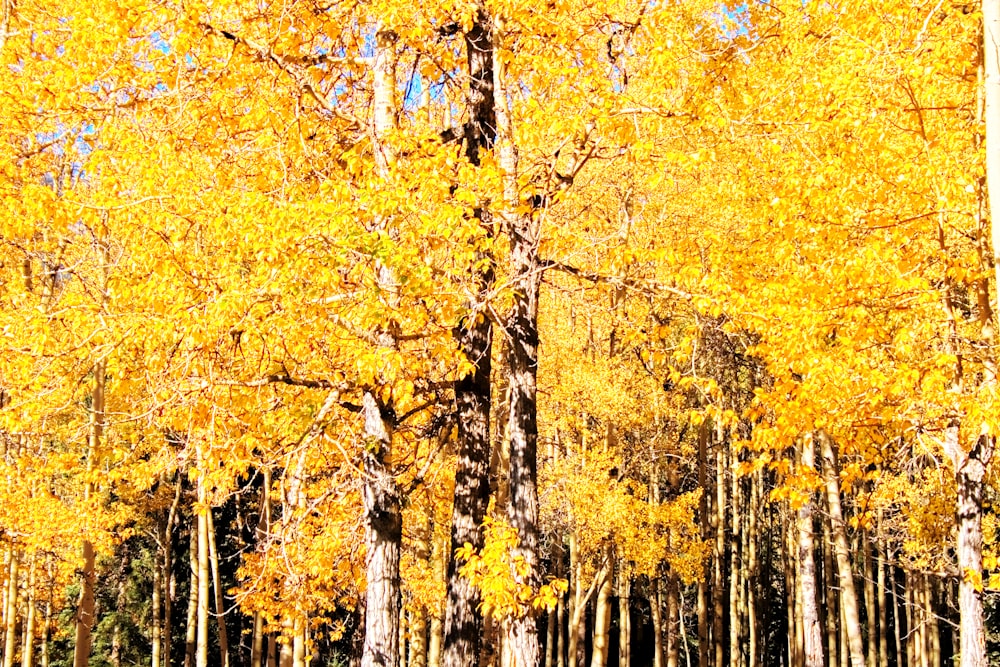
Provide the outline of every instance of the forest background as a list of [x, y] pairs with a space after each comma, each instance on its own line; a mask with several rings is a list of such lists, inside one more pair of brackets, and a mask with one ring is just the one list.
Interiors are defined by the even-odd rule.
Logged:
[[1000, 658], [997, 432], [997, 231], [992, 228], [1000, 185], [1000, 2], [947, 0], [809, 2], [597, 0], [150, 1], [0, 0], [0, 548], [2, 667], [44, 665], [378, 665], [394, 667], [652, 665], [831, 667], [978, 667]]

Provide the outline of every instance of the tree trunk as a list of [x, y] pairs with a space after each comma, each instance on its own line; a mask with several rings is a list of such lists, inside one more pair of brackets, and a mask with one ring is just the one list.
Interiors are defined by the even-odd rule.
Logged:
[[[279, 667], [293, 667], [294, 658], [293, 653], [293, 640], [291, 636], [290, 628], [287, 635], [283, 634], [279, 651], [278, 663]], [[387, 667], [398, 667], [398, 665], [394, 664]], [[282, 627], [287, 627], [287, 621]]]
[[[701, 539], [707, 542], [709, 535], [708, 529], [710, 524], [709, 507], [709, 491], [707, 485], [707, 446], [709, 434], [708, 423], [703, 421], [699, 426], [698, 437], [698, 485], [702, 490], [699, 505], [699, 522]], [[697, 585], [697, 603], [699, 667], [709, 667], [709, 620], [708, 597], [709, 563], [707, 558]], [[656, 655], [654, 659], [654, 667], [661, 667], [660, 656]]]
[[[878, 625], [878, 667], [889, 667], [888, 639], [887, 630], [889, 614], [889, 608], [887, 604], [886, 585], [886, 562], [878, 541], [874, 541], [877, 573], [876, 578], [877, 583]], [[881, 526], [881, 512], [879, 512], [879, 523]]]
[[24, 635], [24, 640], [22, 650], [22, 667], [34, 667], [34, 646], [35, 624], [37, 611], [36, 588], [36, 556], [32, 556], [29, 572], [27, 608]]
[[875, 590], [876, 580], [870, 535], [870, 531], [866, 530], [862, 534], [862, 555], [864, 567], [864, 595], [867, 624], [867, 667], [878, 667], [878, 633], [877, 628], [883, 624], [880, 620], [876, 608], [876, 594]]
[[[208, 667], [209, 622], [209, 569], [208, 522], [206, 512], [211, 510], [207, 506], [204, 472], [199, 471], [198, 488], [198, 499], [200, 507], [197, 511], [197, 569], [198, 573], [197, 584], [197, 629], [195, 659], [196, 667]], [[199, 456], [199, 468], [205, 467], [200, 462], [204, 459]]]
[[896, 568], [890, 565], [890, 582], [893, 599], [894, 627], [894, 639], [896, 655], [896, 663], [898, 667], [909, 667], [906, 658], [905, 648], [900, 640], [904, 634], [904, 630], [903, 626], [905, 617], [900, 608], [900, 599], [898, 592]]
[[650, 577], [650, 589], [648, 599], [651, 610], [651, 617], [654, 637], [653, 638], [653, 667], [663, 667], [664, 662], [665, 650], [664, 644], [665, 630], [657, 577]]
[[305, 641], [306, 623], [304, 619], [297, 616], [293, 624], [292, 653], [292, 667], [305, 667]]
[[921, 667], [921, 659], [922, 649], [920, 639], [921, 628], [914, 599], [913, 574], [908, 568], [904, 573], [904, 602], [906, 611], [907, 627], [906, 641], [907, 657], [907, 663], [909, 667]]
[[41, 667], [50, 667], [49, 642], [50, 631], [52, 620], [52, 614], [53, 598], [51, 560], [47, 564], [48, 584], [45, 611], [40, 642], [40, 663]]
[[[829, 539], [823, 539], [827, 537], [821, 533], [820, 549], [821, 555], [822, 588], [819, 593], [822, 602], [819, 609], [820, 619], [824, 623], [826, 644], [827, 664], [831, 667], [841, 667], [838, 661], [838, 627], [840, 612], [838, 606], [837, 593], [833, 578], [833, 556], [831, 552]], [[823, 532], [828, 531], [828, 524], [821, 521]]]
[[[958, 510], [959, 528], [958, 557], [961, 579], [959, 587], [961, 667], [978, 667], [986, 665], [984, 620], [981, 594], [982, 560], [982, 487], [985, 468], [983, 461], [989, 460], [994, 444], [989, 436], [983, 436], [969, 457], [951, 457], [958, 484]], [[1000, 213], [1000, 0], [982, 0], [984, 69], [984, 114], [986, 133], [985, 150], [986, 162], [985, 166], [988, 201], [992, 231], [993, 260], [997, 303], [994, 312], [1000, 314]], [[958, 448], [958, 427], [955, 423], [946, 434], [946, 441], [953, 440], [953, 448]], [[990, 451], [980, 452], [980, 446]]]
[[427, 663], [428, 667], [441, 667], [441, 660], [444, 631], [444, 624], [440, 612], [438, 612], [430, 616], [427, 658]]
[[253, 619], [253, 625], [251, 645], [250, 667], [262, 667], [262, 657], [264, 645], [263, 618], [260, 612], [254, 612]]
[[839, 590], [837, 595], [840, 602], [837, 613], [838, 614], [839, 624], [838, 628], [839, 632], [838, 636], [839, 640], [839, 650], [838, 654], [840, 667], [850, 667], [851, 655], [847, 633], [847, 624], [842, 592]]
[[[92, 645], [92, 631], [95, 621], [95, 557], [93, 544], [85, 536], [82, 547], [84, 564], [81, 574], [81, 588], [75, 620], [74, 667], [88, 667]], [[103, 435], [105, 420], [105, 385], [106, 363], [103, 358], [94, 363], [94, 387], [92, 395], [91, 417], [88, 442], [87, 463], [88, 474], [93, 471]], [[92, 481], [87, 480], [84, 491], [84, 502], [88, 503], [93, 492]], [[106, 292], [107, 275], [104, 286]]]
[[113, 667], [122, 667], [122, 627], [125, 614], [126, 594], [126, 586], [128, 582], [128, 578], [125, 566], [129, 559], [128, 554], [122, 554], [122, 563], [117, 576], [117, 592], [115, 602], [114, 627], [113, 630], [110, 660]]
[[734, 450], [730, 455], [729, 469], [731, 488], [731, 530], [728, 579], [729, 577], [729, 651], [731, 667], [742, 667], [741, 652], [741, 616], [740, 593], [744, 577], [740, 554], [742, 539], [742, 521], [743, 499], [737, 470], [738, 464], [737, 454]]
[[555, 658], [554, 647], [556, 636], [555, 618], [556, 614], [555, 608], [550, 608], [547, 613], [546, 624], [546, 636], [544, 658], [544, 667], [553, 667]]
[[987, 436], [980, 437], [970, 452], [965, 451], [959, 441], [959, 424], [954, 422], [947, 427], [945, 434], [945, 452], [951, 461], [956, 477], [958, 495], [957, 500], [958, 534], [957, 554], [960, 577], [959, 590], [961, 667], [986, 667], [985, 636], [982, 596], [982, 515], [983, 481], [985, 474], [984, 460], [989, 460], [992, 444]]
[[[430, 609], [429, 634], [427, 656], [427, 667], [441, 667], [444, 630], [443, 610], [440, 605], [436, 605]], [[433, 531], [431, 535], [431, 555], [433, 571], [436, 581], [444, 581], [449, 555], [445, 552], [445, 548], [450, 542], [434, 539]], [[477, 667], [476, 663], [472, 663], [472, 667]]]
[[631, 661], [630, 649], [631, 645], [630, 586], [630, 580], [624, 562], [621, 562], [619, 573], [619, 656], [618, 663], [619, 667], [630, 667]]
[[930, 575], [925, 574], [923, 577], [924, 587], [924, 594], [926, 606], [928, 650], [928, 662], [931, 667], [939, 667], [941, 663], [940, 633], [935, 603], [934, 580]]
[[399, 619], [401, 602], [399, 564], [402, 535], [402, 513], [398, 485], [386, 463], [391, 447], [391, 426], [372, 392], [365, 392], [363, 399], [363, 412], [365, 419], [365, 434], [374, 445], [365, 455], [366, 480], [363, 497], [367, 520], [366, 537], [368, 547], [366, 565], [367, 578], [365, 640], [361, 667], [397, 667], [399, 658]]
[[569, 619], [567, 631], [567, 658], [569, 667], [583, 667], [583, 658], [579, 655], [582, 642], [579, 641], [580, 633], [577, 628], [580, 621], [580, 607], [582, 603], [582, 567], [580, 563], [576, 545], [575, 533], [571, 532], [569, 538], [570, 569], [571, 575], [571, 587], [569, 595]]
[[[401, 600], [399, 567], [402, 535], [402, 512], [400, 490], [390, 467], [394, 427], [391, 406], [382, 404], [372, 391], [366, 391], [363, 396], [364, 435], [368, 444], [363, 455], [365, 478], [362, 496], [365, 512], [367, 554], [366, 561], [365, 637], [361, 667], [397, 667], [399, 660], [399, 631]], [[387, 178], [392, 151], [385, 140], [395, 126], [395, 52], [396, 34], [380, 26], [376, 32], [373, 66], [374, 146], [376, 169], [381, 177]], [[385, 348], [396, 345], [390, 332], [380, 336], [379, 344]], [[393, 280], [383, 266], [379, 271], [379, 282], [389, 285]]]
[[197, 517], [194, 517], [194, 525], [190, 528], [189, 540], [190, 583], [186, 624], [185, 650], [184, 667], [192, 667], [195, 661], [197, 636], [198, 591], [199, 587], [198, 576], [198, 540]]
[[[172, 611], [175, 592], [175, 580], [173, 572], [173, 529], [177, 522], [178, 509], [183, 490], [183, 476], [178, 472], [174, 498], [168, 514], [163, 540], [163, 553], [161, 583], [163, 588], [162, 601], [163, 608], [161, 638], [162, 649], [163, 667], [171, 667], [172, 621]], [[155, 664], [151, 667], [161, 667]]]
[[[10, 572], [11, 562], [14, 552], [14, 545], [10, 543], [4, 551], [3, 562], [3, 566], [0, 570], [0, 628], [6, 638], [6, 629], [9, 623], [8, 608], [8, 602], [10, 590]], [[0, 665], [4, 659], [2, 657], [3, 653], [0, 649]]]
[[13, 667], [17, 645], [17, 604], [18, 592], [19, 558], [16, 549], [12, 547], [10, 553], [10, 559], [8, 572], [5, 619], [6, 623], [5, 638], [5, 645], [3, 657], [3, 667]]
[[570, 665], [577, 667], [585, 667], [586, 659], [585, 632], [586, 628], [586, 605], [596, 589], [608, 575], [607, 570], [611, 565], [607, 562], [603, 563], [587, 591], [583, 592], [582, 569], [582, 564], [578, 563], [575, 540], [571, 533], [570, 542], [570, 551], [571, 565], [575, 563], [574, 574], [574, 594], [570, 599], [570, 618], [568, 626], [569, 642], [568, 660]]
[[825, 482], [828, 508], [830, 513], [830, 527], [833, 534], [834, 550], [836, 558], [840, 589], [839, 595], [845, 621], [844, 633], [848, 641], [851, 667], [865, 667], [864, 649], [856, 589], [851, 564], [851, 556], [847, 538], [841, 503], [839, 479], [839, 469], [831, 438], [826, 432], [820, 431], [817, 435], [820, 443], [823, 461], [823, 477]]
[[593, 649], [591, 659], [590, 667], [606, 667], [607, 663], [610, 634], [609, 634], [611, 615], [610, 597], [612, 592], [613, 566], [612, 557], [610, 552], [607, 556], [607, 563], [602, 573], [603, 577], [597, 592], [597, 596], [594, 609]]
[[215, 610], [218, 632], [218, 638], [222, 667], [229, 667], [230, 661], [226, 620], [226, 612], [221, 580], [219, 573], [219, 560], [217, 548], [214, 521], [212, 511], [209, 507], [206, 512], [208, 546], [214, 597]]
[[725, 554], [725, 534], [726, 512], [725, 455], [724, 440], [717, 428], [716, 443], [718, 447], [716, 471], [716, 498], [713, 519], [713, 525], [716, 531], [713, 558], [714, 565], [712, 590], [713, 600], [713, 616], [712, 641], [714, 648], [715, 667], [725, 667], [725, 647], [723, 642], [724, 620], [724, 603], [725, 583], [723, 577], [723, 561]]
[[[802, 611], [801, 616], [804, 644], [803, 649], [804, 667], [824, 667], [824, 662], [821, 629], [817, 605], [816, 570], [814, 559], [813, 514], [813, 502], [810, 496], [798, 511], [799, 548], [799, 569], [797, 573], [802, 599]], [[805, 468], [813, 468], [815, 455], [814, 442], [812, 437], [807, 435], [801, 439], [801, 465]]]
[[797, 575], [799, 571], [797, 528], [789, 510], [789, 516], [783, 523], [785, 530], [785, 587], [787, 603], [788, 643], [789, 663], [791, 667], [803, 667], [804, 641], [804, 633], [802, 625], [802, 601], [800, 581]]
[[556, 638], [556, 652], [555, 667], [566, 667], [566, 612], [564, 598], [560, 596], [556, 609], [556, 621], [557, 625]]
[[685, 667], [691, 667], [691, 657], [689, 645], [687, 639], [687, 632], [685, 618], [685, 604], [683, 592], [679, 579], [677, 585], [678, 609], [678, 614], [679, 636], [681, 645], [683, 646], [685, 658]]
[[759, 667], [759, 629], [757, 595], [759, 582], [758, 543], [758, 515], [762, 505], [760, 501], [760, 474], [759, 470], [749, 477], [749, 505], [750, 509], [747, 515], [747, 527], [745, 539], [747, 559], [747, 563], [745, 568], [747, 584], [746, 591], [746, 604], [748, 651], [747, 667]]
[[[478, 551], [484, 546], [481, 528], [489, 500], [492, 321], [481, 309], [493, 284], [493, 259], [488, 257], [486, 267], [476, 277], [479, 303], [471, 304], [471, 311], [454, 333], [461, 350], [474, 369], [455, 383], [458, 462], [456, 472], [445, 618], [443, 667], [464, 667], [478, 661], [482, 631], [482, 618], [479, 608], [480, 592], [458, 574], [459, 564], [454, 562], [454, 552], [468, 542]], [[469, 120], [465, 128], [466, 155], [472, 165], [480, 164], [480, 151], [491, 148], [495, 140], [496, 126], [493, 89], [494, 84], [492, 34], [488, 17], [480, 6], [470, 29], [465, 36], [469, 76]], [[476, 214], [489, 235], [492, 226], [488, 211], [477, 207]]]
[[421, 606], [419, 608], [411, 610], [409, 618], [409, 635], [410, 639], [409, 652], [408, 667], [427, 667], [427, 615], [425, 607]]
[[[513, 303], [505, 325], [509, 339], [507, 350], [507, 371], [509, 394], [508, 438], [510, 455], [508, 519], [512, 527], [517, 530], [519, 541], [512, 554], [513, 558], [522, 558], [530, 570], [527, 577], [514, 576], [520, 582], [536, 589], [538, 574], [537, 408], [538, 299], [541, 279], [539, 256], [539, 216], [525, 215], [519, 211], [518, 168], [505, 84], [501, 36], [494, 32], [494, 74], [495, 108], [498, 145], [498, 161], [504, 184], [504, 217], [510, 236], [510, 254], [512, 298]], [[507, 646], [511, 653], [513, 667], [535, 667], [539, 660], [539, 647], [535, 615], [529, 607], [521, 614], [505, 623]]]
[[154, 556], [152, 564], [151, 621], [151, 667], [160, 667], [161, 657], [161, 591], [162, 585], [161, 568], [157, 558]]
[[[666, 574], [666, 631], [667, 635], [666, 658], [666, 667], [679, 667], [680, 640], [679, 633], [679, 615], [678, 600], [679, 582], [676, 575], [669, 569]], [[658, 582], [657, 587], [661, 588]]]

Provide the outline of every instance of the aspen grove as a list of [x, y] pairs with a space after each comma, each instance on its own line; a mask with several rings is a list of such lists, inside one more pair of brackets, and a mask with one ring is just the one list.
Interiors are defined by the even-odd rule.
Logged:
[[53, 0], [0, 1], [0, 667], [307, 667], [980, 667], [1000, 663], [1000, 255], [1000, 0]]

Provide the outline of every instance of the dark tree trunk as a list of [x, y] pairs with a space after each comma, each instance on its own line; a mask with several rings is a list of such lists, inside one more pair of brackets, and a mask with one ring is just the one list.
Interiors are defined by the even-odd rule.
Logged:
[[[460, 667], [477, 663], [482, 633], [482, 619], [479, 609], [479, 592], [458, 574], [459, 566], [454, 557], [455, 550], [468, 543], [478, 550], [483, 544], [481, 527], [489, 501], [492, 323], [477, 302], [455, 332], [460, 348], [475, 369], [454, 384], [458, 439], [458, 460], [452, 521], [451, 545], [448, 571], [443, 662], [444, 667]], [[466, 154], [471, 164], [479, 165], [479, 150], [493, 146], [495, 135], [493, 80], [492, 37], [487, 16], [481, 10], [466, 37], [470, 84], [469, 89], [470, 119], [465, 128]], [[476, 277], [479, 300], [485, 300], [493, 282], [493, 268], [491, 259]], [[489, 230], [489, 213], [480, 209], [476, 214]]]

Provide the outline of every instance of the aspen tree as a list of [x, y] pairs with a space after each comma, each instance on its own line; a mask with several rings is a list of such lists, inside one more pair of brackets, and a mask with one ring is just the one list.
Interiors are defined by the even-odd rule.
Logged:
[[10, 550], [10, 560], [8, 569], [5, 619], [6, 625], [4, 651], [3, 655], [4, 667], [13, 667], [15, 660], [15, 655], [17, 647], [17, 630], [19, 582], [19, 554], [13, 545]]
[[[489, 499], [489, 483], [492, 352], [492, 320], [483, 306], [493, 282], [493, 257], [483, 257], [487, 264], [475, 277], [477, 302], [456, 331], [459, 346], [474, 369], [455, 383], [455, 393], [458, 451], [450, 554], [468, 542], [476, 549], [482, 549], [482, 525]], [[491, 20], [484, 7], [477, 5], [470, 29], [465, 32], [465, 46], [468, 69], [468, 121], [463, 129], [466, 157], [471, 165], [479, 167], [484, 153], [493, 146], [496, 138], [496, 121], [494, 87], [494, 53]], [[482, 625], [478, 593], [467, 579], [461, 578], [453, 556], [448, 561], [448, 593], [445, 613], [443, 667], [458, 667], [476, 659], [480, 652]], [[487, 234], [493, 234], [492, 214], [481, 202], [475, 210]]]
[[831, 437], [824, 431], [819, 431], [816, 437], [819, 441], [821, 451], [823, 476], [826, 488], [827, 504], [830, 514], [830, 524], [833, 540], [833, 547], [836, 558], [839, 583], [839, 596], [843, 610], [845, 624], [843, 631], [849, 641], [850, 661], [851, 667], [864, 667], [865, 661], [863, 638], [851, 560], [851, 555], [846, 534], [846, 527], [841, 504], [839, 477], [839, 470]]
[[[801, 597], [801, 622], [803, 630], [803, 667], [821, 667], [824, 663], [824, 652], [822, 642], [817, 596], [816, 566], [814, 561], [813, 504], [811, 497], [807, 497], [798, 512], [798, 567], [796, 577]], [[815, 454], [815, 445], [811, 435], [805, 435], [800, 442], [800, 465], [807, 471], [813, 469]], [[835, 608], [830, 610], [830, 614], [837, 612]]]
[[[387, 465], [392, 450], [393, 428], [387, 406], [370, 390], [364, 392], [362, 406], [366, 443], [364, 469], [367, 476], [363, 492], [366, 515], [366, 617], [364, 650], [361, 667], [396, 667], [399, 659], [399, 616], [401, 605], [399, 581], [399, 564], [402, 535], [402, 518], [398, 485]], [[387, 178], [393, 152], [387, 142], [388, 136], [395, 127], [396, 33], [383, 25], [375, 29], [375, 53], [373, 63], [373, 113], [372, 127], [376, 170], [382, 178]], [[387, 289], [393, 278], [385, 267], [379, 270], [379, 282]], [[387, 348], [395, 345], [390, 332], [383, 332], [379, 343]]]

